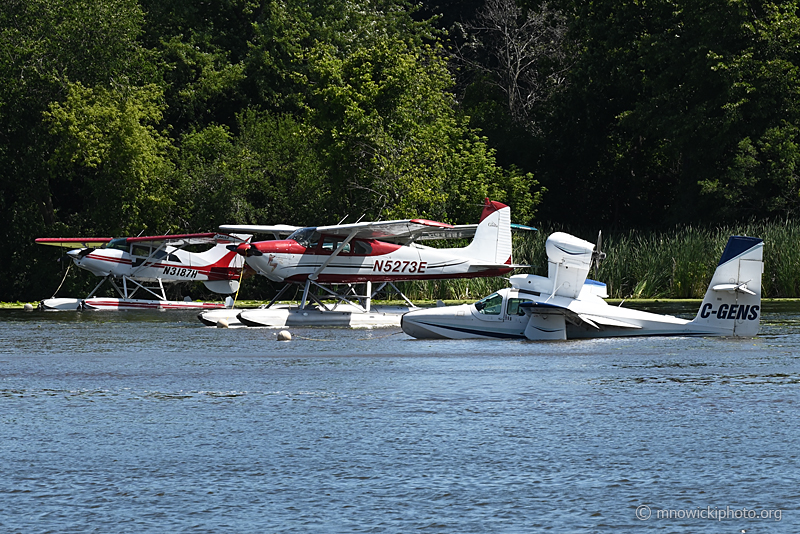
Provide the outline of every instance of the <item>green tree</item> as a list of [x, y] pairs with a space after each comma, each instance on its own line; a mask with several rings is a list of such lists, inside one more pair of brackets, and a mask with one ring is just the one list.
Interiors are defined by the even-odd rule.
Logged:
[[71, 84], [79, 82], [86, 87], [143, 86], [156, 80], [158, 74], [150, 53], [136, 41], [144, 16], [135, 0], [10, 0], [0, 5], [0, 170], [0, 219], [6, 231], [0, 241], [0, 248], [13, 251], [0, 267], [0, 275], [5, 281], [0, 299], [17, 299], [34, 285], [45, 287], [58, 285], [48, 282], [52, 267], [40, 264], [42, 256], [33, 243], [34, 238], [45, 235], [63, 235], [75, 224], [74, 231], [87, 230], [82, 224], [84, 191], [67, 176], [51, 171], [50, 163], [59, 141], [44, 121], [44, 114], [54, 102], [64, 102]]
[[[447, 220], [473, 219], [473, 205], [482, 202], [482, 195], [465, 202], [450, 193], [471, 187], [474, 192], [491, 190], [507, 198], [509, 191], [499, 191], [497, 176], [504, 176], [484, 141], [456, 114], [452, 90], [454, 83], [430, 22], [413, 21], [405, 2], [387, 2], [358, 5], [340, 2], [315, 11], [310, 7], [272, 3], [257, 41], [260, 70], [251, 64], [252, 71], [275, 73], [269, 87], [281, 87], [282, 100], [271, 100], [289, 110], [300, 110], [323, 135], [318, 144], [331, 180], [330, 189], [337, 202], [333, 212], [336, 216], [390, 217], [423, 216]], [[519, 205], [531, 208], [520, 216], [531, 217], [538, 198], [535, 194], [537, 184], [530, 175], [510, 170], [517, 182], [526, 182], [527, 188], [516, 188], [513, 193], [521, 196]], [[281, 35], [295, 36], [285, 42], [276, 37]], [[462, 165], [469, 159], [476, 165]]]
[[157, 54], [162, 71], [166, 105], [164, 121], [180, 133], [209, 124], [220, 123], [235, 125], [235, 115], [248, 104], [246, 89], [245, 60], [249, 52], [248, 42], [252, 39], [254, 21], [258, 18], [263, 2], [250, 0], [233, 0], [222, 2], [188, 2], [181, 0], [139, 0], [146, 17], [141, 38], [142, 45]]
[[727, 82], [729, 89], [722, 110], [723, 124], [730, 133], [720, 171], [701, 180], [702, 191], [722, 204], [722, 214], [732, 216], [754, 216], [795, 214], [800, 206], [800, 185], [798, 177], [800, 158], [800, 52], [796, 43], [800, 32], [799, 4], [794, 2], [767, 3], [757, 9], [744, 11], [740, 21], [740, 33], [747, 38], [741, 49], [730, 52], [712, 50], [709, 55], [716, 63], [712, 69]]
[[170, 173], [169, 140], [155, 128], [162, 116], [162, 94], [159, 86], [96, 88], [88, 88], [79, 83], [69, 84], [66, 102], [52, 102], [49, 111], [44, 113], [45, 120], [50, 124], [51, 130], [60, 140], [50, 161], [53, 175], [68, 180], [84, 193], [84, 208], [80, 212], [88, 229], [119, 235], [127, 235], [144, 230], [165, 233], [170, 230], [169, 211], [174, 202], [167, 187], [166, 178]]
[[560, 97], [542, 143], [547, 156], [538, 175], [553, 191], [558, 183], [562, 190], [554, 191], [548, 213], [555, 215], [572, 201], [585, 206], [585, 220], [641, 225], [768, 216], [790, 213], [797, 209], [798, 191], [795, 177], [797, 108], [797, 1], [755, 5], [734, 0], [633, 2], [606, 0], [599, 2], [570, 2], [572, 39], [582, 44], [576, 65], [569, 73], [569, 90]]
[[278, 115], [246, 109], [239, 115], [236, 136], [226, 126], [214, 125], [188, 133], [182, 139], [178, 167], [182, 182], [178, 195], [183, 201], [179, 209], [183, 226], [186, 231], [201, 229], [212, 231], [221, 224], [319, 224], [327, 215], [328, 204], [331, 200], [325, 173], [317, 155], [316, 144], [319, 134], [312, 126], [298, 122], [289, 115]]

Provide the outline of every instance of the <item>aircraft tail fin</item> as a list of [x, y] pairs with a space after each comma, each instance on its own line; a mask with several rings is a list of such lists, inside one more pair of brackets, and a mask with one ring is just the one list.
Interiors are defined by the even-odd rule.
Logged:
[[510, 207], [498, 202], [492, 201], [486, 198], [481, 218], [472, 242], [463, 251], [471, 258], [478, 258], [490, 263], [512, 265], [512, 249], [511, 226]]
[[699, 311], [691, 324], [706, 328], [711, 332], [740, 337], [751, 337], [757, 335], [760, 326], [763, 261], [763, 239], [741, 236], [730, 237], [710, 283]]
[[230, 234], [241, 241], [235, 241], [220, 239], [215, 246], [203, 253], [199, 253], [195, 255], [201, 258], [200, 262], [208, 264], [208, 280], [203, 282], [208, 289], [214, 292], [222, 294], [232, 294], [237, 292], [240, 286], [239, 279], [246, 260], [234, 250], [227, 249], [230, 244], [249, 240], [252, 236], [248, 235]]

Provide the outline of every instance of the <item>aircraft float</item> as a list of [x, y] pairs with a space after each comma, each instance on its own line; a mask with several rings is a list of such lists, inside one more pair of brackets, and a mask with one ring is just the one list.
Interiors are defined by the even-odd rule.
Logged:
[[538, 341], [631, 336], [723, 336], [752, 337], [758, 334], [761, 312], [761, 281], [763, 270], [763, 240], [754, 237], [730, 236], [695, 319], [689, 320], [610, 305], [603, 300], [608, 297], [605, 284], [587, 278], [590, 268], [605, 256], [597, 245], [564, 233], [554, 233], [547, 238], [548, 276], [516, 275], [510, 277], [511, 287], [500, 290], [475, 303], [410, 311], [403, 316], [401, 325], [404, 332], [413, 337], [424, 339], [512, 338]]
[[[203, 309], [225, 308], [223, 303], [185, 301], [171, 301], [167, 299], [164, 284], [180, 282], [202, 282], [211, 291], [222, 294], [231, 294], [237, 292], [245, 260], [234, 251], [227, 249], [229, 245], [238, 245], [250, 239], [251, 235], [209, 233], [110, 238], [38, 238], [35, 243], [71, 249], [66, 253], [76, 266], [103, 278], [85, 299], [65, 298], [51, 298], [40, 301], [40, 308], [47, 310], [104, 309]], [[96, 293], [105, 282], [110, 283], [120, 298], [94, 297]], [[207, 251], [197, 253], [185, 250], [188, 245], [211, 245]], [[139, 294], [145, 298], [134, 298]]]
[[[277, 327], [298, 325], [371, 326], [398, 326], [401, 314], [415, 307], [392, 283], [401, 281], [503, 276], [519, 266], [512, 264], [512, 248], [510, 207], [486, 198], [479, 224], [473, 225], [454, 225], [423, 219], [394, 220], [313, 227], [290, 227], [226, 225], [220, 227], [221, 231], [291, 233], [287, 238], [255, 242], [245, 242], [228, 247], [245, 258], [249, 268], [273, 281], [287, 283], [269, 304], [253, 310], [224, 310], [203, 312], [198, 316], [204, 324], [213, 325], [224, 319], [228, 325], [238, 322], [250, 326], [266, 326]], [[399, 293], [409, 306], [372, 307], [371, 299], [388, 285]], [[468, 246], [459, 248], [434, 248], [417, 243], [425, 240], [458, 238], [473, 237]], [[299, 306], [273, 306], [287, 289], [298, 284], [304, 288]], [[337, 303], [331, 307], [327, 306], [311, 292], [310, 288], [319, 288]], [[353, 284], [366, 284], [364, 295], [356, 294]], [[336, 292], [330, 286], [335, 284], [346, 285], [345, 292]], [[381, 285], [372, 291], [372, 283]], [[517, 225], [512, 226], [522, 229], [533, 229]]]

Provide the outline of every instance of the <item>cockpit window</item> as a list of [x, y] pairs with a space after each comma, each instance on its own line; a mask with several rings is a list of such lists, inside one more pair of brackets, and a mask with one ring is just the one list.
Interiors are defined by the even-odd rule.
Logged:
[[503, 297], [497, 293], [494, 293], [475, 303], [475, 306], [480, 313], [488, 315], [497, 315], [501, 314], [502, 310]]
[[103, 248], [110, 249], [114, 249], [118, 250], [127, 251], [128, 247], [127, 238], [116, 238], [108, 242]]
[[522, 316], [526, 314], [521, 307], [520, 309], [520, 304], [524, 302], [530, 302], [530, 299], [512, 298], [508, 298], [507, 311], [507, 315], [512, 315]]
[[366, 242], [358, 240], [354, 240], [351, 242], [352, 246], [352, 254], [357, 255], [370, 255], [372, 251], [371, 245]]
[[134, 245], [132, 251], [133, 256], [143, 257], [145, 258], [149, 256], [151, 252], [150, 246]]
[[169, 261], [179, 261], [177, 257], [173, 254], [168, 254], [162, 247], [152, 254], [152, 258], [155, 260], [160, 260], [165, 258]]
[[[326, 252], [332, 252], [338, 248], [344, 240], [344, 238], [327, 236], [323, 238], [322, 250]], [[351, 251], [351, 246], [349, 242], [343, 246], [343, 250], [340, 252], [346, 254]]]
[[316, 248], [320, 238], [320, 234], [316, 231], [316, 227], [308, 227], [299, 229], [292, 233], [288, 238], [289, 240], [293, 240], [305, 248]]

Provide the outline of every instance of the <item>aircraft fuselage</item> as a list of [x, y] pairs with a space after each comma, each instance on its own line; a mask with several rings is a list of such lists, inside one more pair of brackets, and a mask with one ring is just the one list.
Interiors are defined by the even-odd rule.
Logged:
[[342, 247], [337, 255], [330, 257], [343, 241], [341, 237], [321, 236], [319, 240], [304, 246], [293, 240], [281, 240], [257, 242], [250, 246], [258, 252], [247, 251], [247, 264], [257, 272], [275, 281], [301, 282], [312, 276], [324, 265], [324, 269], [314, 279], [321, 283], [346, 283], [381, 282], [497, 276], [511, 272], [513, 268], [481, 264], [463, 253], [464, 248], [438, 249], [415, 244], [405, 246], [368, 239], [354, 239]]
[[197, 254], [167, 246], [151, 258], [149, 252], [145, 255], [136, 255], [126, 251], [114, 249], [95, 249], [85, 253], [86, 249], [76, 249], [68, 252], [76, 266], [89, 271], [98, 276], [129, 277], [143, 282], [168, 281], [204, 281], [235, 280], [239, 278], [241, 263], [236, 257], [236, 251], [227, 251], [217, 262], [202, 261]]

